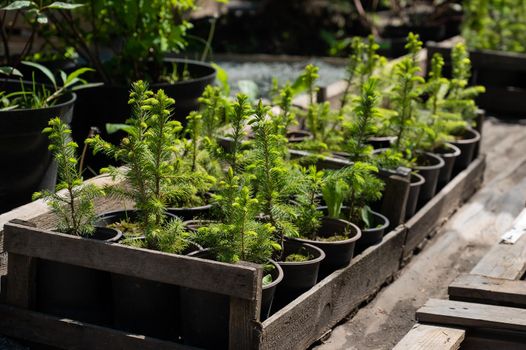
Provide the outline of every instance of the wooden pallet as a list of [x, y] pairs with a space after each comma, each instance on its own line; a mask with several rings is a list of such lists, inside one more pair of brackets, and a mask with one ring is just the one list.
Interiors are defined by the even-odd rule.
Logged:
[[[152, 258], [164, 267], [166, 261], [179, 269], [188, 262], [187, 258], [172, 260], [172, 256], [156, 252], [148, 253], [127, 247], [102, 245], [104, 253], [97, 253], [100, 242], [91, 243], [92, 253], [103, 258], [96, 261], [83, 259], [82, 239], [54, 233], [44, 230], [53, 228], [55, 218], [38, 202], [34, 202], [0, 217], [0, 225], [17, 216], [37, 224], [38, 228], [30, 228], [14, 224], [6, 224], [5, 248], [8, 253], [8, 287], [4, 295], [6, 300], [0, 309], [0, 334], [66, 349], [74, 348], [85, 349], [108, 348], [108, 344], [118, 349], [150, 348], [175, 349], [186, 348], [181, 345], [138, 335], [131, 335], [112, 329], [59, 318], [32, 311], [30, 306], [32, 285], [30, 261], [43, 257], [54, 260], [112, 271], [130, 272], [129, 267], [124, 271], [118, 266], [113, 265], [106, 254], [121, 253], [129, 257], [135, 254], [146, 254], [140, 259], [132, 259], [146, 261]], [[336, 271], [321, 281], [314, 287], [261, 323], [256, 316], [260, 287], [253, 284], [256, 271], [252, 268], [240, 268], [247, 279], [250, 291], [237, 288], [234, 292], [231, 283], [224, 282], [222, 286], [215, 286], [211, 289], [234, 297], [242, 310], [233, 312], [231, 339], [231, 349], [305, 349], [362, 304], [370, 299], [385, 284], [391, 281], [400, 269], [408, 237], [408, 227], [400, 225], [386, 235], [380, 244], [370, 247], [354, 259], [348, 267]], [[449, 208], [458, 207], [464, 199], [473, 193], [482, 178], [484, 167], [484, 157], [480, 157], [441, 191], [433, 201]], [[434, 227], [453, 211], [439, 211], [440, 215], [432, 214], [437, 209], [432, 205], [426, 205], [418, 212], [412, 228], [414, 234], [416, 227]], [[189, 283], [180, 276], [169, 276], [160, 272], [154, 279], [180, 285]], [[115, 209], [123, 204], [101, 198], [96, 207], [101, 211]], [[155, 269], [141, 267], [140, 271], [133, 271], [143, 278]], [[195, 282], [194, 287], [210, 290], [209, 286]], [[419, 220], [426, 219], [426, 225], [418, 224]], [[417, 235], [425, 240], [427, 233]], [[89, 341], [81, 342], [85, 337], [90, 337]], [[97, 178], [91, 181], [102, 181]]]

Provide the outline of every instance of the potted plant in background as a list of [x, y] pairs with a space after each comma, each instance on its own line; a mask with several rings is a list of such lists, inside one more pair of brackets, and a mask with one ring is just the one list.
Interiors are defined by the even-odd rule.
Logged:
[[[119, 168], [111, 167], [105, 170], [121, 182], [106, 189], [109, 195], [132, 199], [135, 205], [135, 210], [126, 209], [121, 211], [106, 213], [99, 216], [98, 225], [118, 227], [122, 228], [125, 238], [124, 243], [143, 248], [178, 254], [188, 253], [200, 248], [190, 242], [182, 221], [167, 212], [168, 199], [185, 190], [174, 185], [174, 168], [173, 161], [176, 156], [181, 142], [177, 137], [182, 129], [181, 123], [170, 118], [174, 100], [170, 98], [161, 90], [155, 92], [148, 90], [148, 83], [140, 81], [133, 84], [129, 102], [133, 112], [132, 117], [127, 122], [127, 135], [118, 147], [105, 141], [98, 135], [86, 141], [98, 152], [102, 151], [127, 165]], [[178, 300], [179, 287], [116, 274], [112, 274], [112, 279], [114, 294], [114, 325], [119, 328], [161, 338], [176, 339], [178, 335]]]
[[0, 80], [1, 89], [0, 94], [0, 115], [3, 121], [3, 126], [0, 131], [0, 156], [5, 163], [5, 168], [0, 175], [0, 213], [31, 201], [31, 193], [44, 189], [53, 190], [56, 182], [57, 166], [52, 160], [52, 156], [48, 149], [48, 140], [41, 132], [51, 118], [59, 116], [64, 123], [70, 123], [73, 116], [73, 109], [76, 99], [74, 91], [91, 86], [81, 76], [91, 69], [81, 68], [69, 74], [61, 72], [59, 78], [55, 77], [51, 71], [38, 64], [24, 61], [23, 64], [41, 72], [49, 81], [49, 85], [39, 84], [34, 81], [23, 81], [14, 67], [4, 67], [11, 73], [15, 73], [18, 79], [7, 79]]
[[[78, 168], [78, 159], [76, 155], [77, 144], [70, 139], [71, 129], [59, 118], [54, 118], [49, 121], [49, 127], [44, 129], [44, 133], [49, 135], [50, 143], [49, 148], [58, 166], [59, 183], [57, 185], [57, 192], [46, 190], [34, 193], [34, 198], [43, 198], [57, 218], [56, 231], [60, 234], [74, 235], [88, 239], [95, 239], [109, 243], [118, 241], [122, 235], [120, 231], [108, 228], [95, 227], [94, 223], [96, 215], [93, 200], [97, 197], [103, 195], [103, 191], [94, 185], [82, 182], [82, 177]], [[36, 310], [42, 312], [86, 322], [106, 325], [111, 324], [111, 286], [109, 273], [78, 266], [65, 264], [58, 262], [39, 259], [36, 271], [38, 288], [36, 292]]]
[[[49, 17], [52, 27], [62, 42], [62, 47], [72, 47], [78, 52], [80, 59], [97, 70], [96, 78], [104, 82], [104, 87], [86, 90], [79, 97], [79, 113], [73, 125], [74, 138], [80, 140], [85, 138], [91, 126], [96, 126], [102, 133], [105, 139], [118, 143], [119, 134], [109, 137], [105, 128], [107, 123], [123, 123], [129, 112], [126, 103], [129, 83], [140, 79], [148, 81], [155, 89], [161, 88], [178, 103], [174, 110], [174, 118], [182, 122], [187, 115], [198, 107], [198, 99], [205, 87], [214, 82], [216, 71], [212, 66], [203, 62], [181, 59], [167, 58], [170, 54], [182, 52], [186, 45], [187, 32], [191, 26], [185, 17], [195, 6], [194, 0], [147, 2], [129, 1], [125, 3], [118, 1], [90, 1], [78, 9], [74, 14], [63, 12], [51, 13]], [[100, 168], [106, 160], [102, 159], [93, 161], [88, 159], [87, 163]]]

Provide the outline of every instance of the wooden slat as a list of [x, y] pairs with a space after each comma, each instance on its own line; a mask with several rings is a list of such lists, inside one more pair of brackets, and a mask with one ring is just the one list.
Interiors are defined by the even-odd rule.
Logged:
[[149, 350], [190, 350], [194, 348], [171, 342], [164, 341], [148, 337], [130, 334], [120, 331], [47, 315], [18, 308], [0, 304], [0, 334], [15, 338], [22, 339], [63, 349], [74, 350]]
[[526, 271], [526, 236], [524, 236], [514, 244], [498, 244], [491, 248], [487, 254], [482, 258], [476, 266], [472, 269], [471, 274], [483, 275], [484, 276], [504, 279], [515, 280], [521, 278]]
[[255, 300], [245, 300], [233, 297], [230, 298], [229, 342], [229, 350], [246, 349], [257, 349], [259, 340], [255, 332], [258, 327], [261, 304], [261, 284], [263, 276], [262, 267], [254, 264], [242, 263], [257, 269], [257, 281], [259, 281], [259, 285], [257, 289], [259, 292]]
[[[257, 269], [252, 267], [222, 263], [196, 258], [130, 247], [117, 244], [108, 244], [104, 242], [30, 228], [14, 224], [6, 224], [4, 228], [5, 232], [5, 247], [8, 252], [26, 256], [35, 257], [127, 275], [227, 295], [250, 300], [255, 300], [257, 293]], [[13, 263], [10, 257], [8, 267], [12, 268]]]
[[526, 281], [518, 280], [508, 280], [470, 274], [463, 274], [458, 277], [448, 286], [448, 292], [450, 299], [457, 300], [503, 305], [519, 307], [526, 307]]
[[416, 317], [419, 322], [445, 325], [450, 326], [456, 326], [464, 328], [484, 328], [515, 331], [526, 332], [526, 310], [517, 308], [481, 304], [447, 300], [431, 299], [416, 312]]
[[9, 278], [8, 281], [9, 285], [6, 291], [6, 303], [23, 308], [29, 308], [33, 307], [35, 290], [34, 286], [36, 273], [35, 259], [30, 257], [12, 253], [8, 253], [8, 258], [10, 262], [8, 266], [8, 274]]
[[453, 328], [416, 324], [392, 350], [458, 350], [465, 337], [465, 330]]
[[470, 164], [469, 167], [460, 173], [452, 180], [422, 208], [405, 224], [408, 228], [406, 241], [404, 249], [404, 258], [409, 257], [415, 248], [425, 240], [427, 236], [431, 235], [439, 226], [457, 210], [459, 206], [469, 198], [480, 186], [482, 182], [485, 166], [485, 156], [481, 155]]
[[372, 296], [388, 280], [398, 271], [405, 231], [404, 226], [400, 227], [386, 235], [382, 243], [376, 246], [370, 247], [352, 261], [351, 265], [328, 276], [314, 287], [305, 293], [263, 322], [263, 331], [260, 349], [279, 350], [305, 349], [362, 303]]

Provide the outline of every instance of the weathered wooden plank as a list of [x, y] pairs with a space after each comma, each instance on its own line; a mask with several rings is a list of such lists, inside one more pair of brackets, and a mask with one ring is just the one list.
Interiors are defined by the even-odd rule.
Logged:
[[478, 189], [482, 182], [485, 166], [485, 156], [481, 155], [470, 164], [469, 167], [460, 173], [452, 180], [422, 208], [405, 224], [408, 230], [404, 250], [404, 258], [410, 256], [415, 248], [437, 229], [464, 202]]
[[108, 349], [137, 350], [191, 350], [195, 348], [171, 342], [164, 341], [139, 335], [135, 335], [120, 331], [47, 315], [6, 305], [0, 304], [0, 334], [15, 338], [22, 339], [63, 349], [74, 350], [104, 350]]
[[261, 305], [261, 297], [263, 272], [261, 266], [244, 262], [243, 265], [250, 266], [256, 269], [256, 279], [258, 283], [257, 289], [258, 293], [255, 300], [248, 300], [232, 297], [230, 299], [229, 339], [229, 350], [246, 349], [257, 349], [258, 345], [258, 333], [257, 331]]
[[[103, 242], [11, 224], [6, 224], [4, 228], [5, 232], [5, 247], [8, 252], [25, 256], [35, 257], [117, 273], [207, 291], [228, 295], [244, 299], [255, 300], [258, 292], [256, 275], [257, 269], [252, 267], [222, 263], [196, 258], [131, 247], [118, 244], [108, 244]], [[17, 267], [9, 257], [9, 269]]]
[[465, 330], [455, 328], [432, 326], [428, 325], [416, 324], [392, 350], [458, 350], [465, 337]]
[[448, 292], [450, 299], [455, 300], [470, 301], [483, 303], [503, 305], [519, 307], [526, 307], [526, 281], [516, 280], [508, 280], [490, 277], [471, 274], [462, 274], [455, 279], [448, 287]]
[[351, 265], [328, 276], [314, 287], [305, 293], [263, 322], [263, 331], [260, 348], [270, 350], [289, 349], [305, 349], [377, 291], [389, 279], [398, 271], [405, 231], [405, 227], [401, 226], [385, 236], [383, 242], [376, 246], [370, 247], [352, 261]]
[[30, 308], [34, 305], [35, 287], [36, 267], [34, 258], [12, 253], [8, 253], [8, 258], [10, 262], [8, 266], [8, 287], [6, 291], [6, 303], [23, 308]]
[[415, 313], [417, 320], [422, 323], [432, 323], [450, 326], [456, 326], [464, 328], [484, 328], [515, 331], [526, 332], [526, 310], [517, 308], [481, 304], [447, 300], [431, 299]]
[[494, 246], [490, 250], [479, 262], [472, 270], [471, 274], [483, 275], [484, 276], [504, 279], [515, 280], [521, 278], [526, 271], [526, 236], [524, 236], [514, 244], [505, 244], [501, 243]]

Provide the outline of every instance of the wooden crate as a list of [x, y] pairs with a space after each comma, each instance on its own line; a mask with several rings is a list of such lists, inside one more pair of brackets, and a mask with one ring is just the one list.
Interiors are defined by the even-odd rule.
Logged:
[[[35, 202], [14, 211], [24, 218], [36, 223], [40, 228], [32, 228], [14, 224], [5, 224], [5, 247], [8, 254], [8, 287], [5, 294], [5, 303], [0, 305], [0, 334], [69, 349], [73, 348], [86, 349], [108, 348], [109, 343], [113, 348], [140, 349], [186, 349], [186, 346], [139, 335], [132, 335], [112, 329], [59, 318], [30, 310], [32, 284], [31, 261], [37, 258], [44, 258], [142, 277], [185, 286], [190, 282], [195, 289], [211, 290], [231, 296], [231, 329], [236, 331], [230, 333], [231, 348], [242, 349], [305, 349], [362, 304], [370, 300], [381, 287], [392, 280], [400, 268], [408, 235], [408, 227], [400, 225], [386, 235], [380, 244], [370, 247], [352, 260], [350, 265], [333, 273], [262, 323], [257, 319], [260, 294], [259, 269], [254, 267], [234, 266], [197, 259], [90, 241], [88, 251], [84, 246], [88, 240], [50, 232], [42, 229], [54, 227], [54, 217], [41, 207], [41, 203]], [[459, 175], [436, 196], [443, 198], [438, 202], [444, 204], [453, 199], [459, 205], [459, 198], [466, 198], [476, 189], [475, 180], [482, 177], [483, 157]], [[418, 221], [426, 219], [425, 227], [435, 228], [449, 211], [436, 215], [428, 214], [435, 211], [434, 205], [427, 205], [419, 211], [411, 229], [425, 226]], [[231, 274], [232, 279], [222, 280], [221, 285], [207, 284], [211, 281], [186, 281], [185, 271], [213, 271], [217, 274]], [[141, 261], [141, 268], [119, 265], [113, 254], [123, 259]], [[97, 210], [111, 210], [122, 204], [103, 199], [97, 206]], [[174, 270], [166, 268], [165, 263], [183, 272], [174, 276], [161, 272], [155, 272], [154, 266], [163, 266], [163, 271]], [[15, 216], [12, 212], [0, 216], [0, 225]], [[232, 288], [243, 280], [244, 287]], [[146, 269], [142, 264], [149, 260]]]

